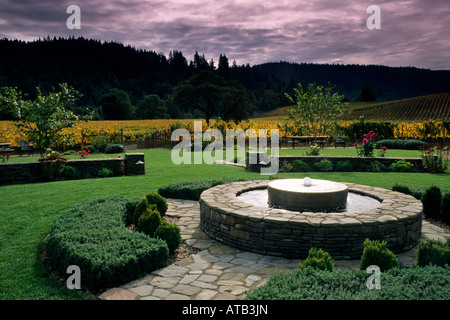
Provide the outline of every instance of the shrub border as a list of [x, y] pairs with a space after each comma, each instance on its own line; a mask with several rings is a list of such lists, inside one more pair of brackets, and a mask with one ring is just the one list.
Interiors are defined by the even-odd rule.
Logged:
[[[100, 198], [90, 199], [81, 205], [75, 206], [64, 212], [54, 222], [46, 244], [47, 258], [53, 270], [60, 275], [65, 274], [68, 266], [73, 265], [79, 266], [81, 271], [81, 287], [93, 292], [97, 292], [129, 282], [160, 268], [166, 265], [169, 255], [167, 244], [164, 240], [152, 238], [142, 233], [129, 230], [125, 227], [131, 222], [131, 218], [138, 199], [133, 199], [122, 196], [112, 196]], [[112, 243], [118, 247], [126, 247], [135, 249], [126, 254], [121, 253], [120, 257], [114, 255], [114, 247], [109, 251], [103, 251], [104, 246], [108, 247]], [[106, 202], [112, 209], [105, 210], [103, 216], [95, 217], [98, 211], [89, 211], [90, 207]], [[85, 218], [90, 217], [94, 221], [100, 221], [100, 223], [87, 223]], [[103, 255], [109, 259], [99, 259]]]

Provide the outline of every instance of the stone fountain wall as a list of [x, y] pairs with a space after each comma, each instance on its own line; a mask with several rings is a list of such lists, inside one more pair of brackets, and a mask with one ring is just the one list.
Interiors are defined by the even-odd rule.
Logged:
[[363, 243], [365, 239], [376, 240], [385, 240], [389, 249], [396, 253], [409, 250], [418, 244], [422, 226], [422, 203], [411, 196], [385, 189], [347, 183], [349, 191], [374, 197], [383, 202], [378, 208], [354, 213], [320, 213], [305, 212], [301, 213], [253, 206], [238, 199], [237, 195], [247, 191], [267, 188], [268, 180], [239, 182], [217, 186], [203, 192], [200, 199], [200, 225], [203, 231], [212, 238], [239, 249], [251, 251], [256, 253], [293, 258], [306, 258], [311, 247], [320, 248], [328, 252], [336, 259], [360, 259], [363, 249]]

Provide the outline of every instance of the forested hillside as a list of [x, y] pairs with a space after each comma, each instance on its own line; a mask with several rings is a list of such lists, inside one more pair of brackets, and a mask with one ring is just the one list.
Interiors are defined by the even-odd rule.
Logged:
[[[215, 61], [199, 53], [188, 59], [181, 51], [174, 50], [168, 53], [160, 53], [140, 49], [118, 43], [80, 38], [47, 38], [29, 42], [4, 39], [0, 40], [0, 51], [2, 55], [0, 62], [0, 87], [8, 86], [17, 87], [33, 100], [37, 86], [45, 93], [64, 81], [83, 94], [77, 105], [70, 108], [80, 112], [86, 107], [95, 111], [96, 119], [107, 119], [112, 116], [130, 119], [177, 118], [202, 117], [207, 112], [210, 117], [223, 116], [233, 118], [271, 110], [288, 105], [285, 93], [289, 93], [299, 83], [336, 84], [336, 90], [350, 101], [365, 99], [363, 92], [369, 92], [368, 96], [373, 101], [397, 100], [420, 95], [450, 92], [450, 71], [435, 71], [413, 68], [395, 68], [380, 66], [300, 64], [281, 62], [252, 66], [248, 64], [238, 65], [223, 54]], [[245, 109], [236, 116], [230, 109], [237, 108], [237, 101], [245, 101]], [[210, 99], [218, 96], [218, 103], [205, 109], [203, 99]], [[204, 82], [192, 85], [196, 81], [194, 76], [209, 71], [210, 76], [196, 77]], [[201, 97], [196, 100], [188, 99], [190, 92]], [[0, 120], [9, 117], [0, 111]], [[122, 110], [115, 112], [113, 106]]]
[[253, 67], [260, 73], [284, 82], [297, 83], [313, 83], [325, 85], [329, 82], [337, 86], [337, 90], [351, 101], [356, 101], [364, 87], [368, 87], [375, 93], [376, 101], [389, 101], [402, 99], [431, 94], [450, 92], [450, 71], [446, 70], [440, 71], [436, 71], [411, 67], [392, 67], [372, 65], [350, 65], [316, 64], [277, 62], [279, 63], [267, 63]]

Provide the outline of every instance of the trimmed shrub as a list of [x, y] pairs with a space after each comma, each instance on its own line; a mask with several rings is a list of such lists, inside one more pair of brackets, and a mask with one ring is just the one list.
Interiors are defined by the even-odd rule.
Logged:
[[147, 209], [146, 212], [143, 213], [138, 220], [137, 229], [140, 232], [142, 232], [147, 235], [151, 237], [153, 237], [155, 232], [157, 229], [162, 223], [162, 219], [160, 214], [158, 211], [154, 210]]
[[419, 140], [411, 139], [404, 140], [402, 139], [384, 139], [386, 140], [381, 140], [376, 142], [376, 148], [378, 149], [383, 146], [384, 146], [388, 149], [401, 149], [414, 150], [418, 150], [426, 145], [428, 143]]
[[52, 266], [57, 273], [64, 276], [69, 265], [77, 265], [82, 271], [82, 287], [94, 292], [102, 291], [108, 288], [119, 286], [143, 276], [166, 265], [169, 253], [167, 244], [159, 239], [153, 239], [142, 233], [131, 232], [125, 227], [130, 218], [138, 200], [120, 196], [101, 198], [85, 201], [64, 212], [56, 219], [52, 227], [46, 248], [48, 257]]
[[363, 136], [366, 132], [373, 131], [376, 135], [377, 139], [392, 139], [394, 136], [394, 132], [395, 124], [390, 121], [367, 121], [363, 119], [358, 120], [360, 121], [355, 121], [346, 126], [338, 128], [343, 134], [349, 138], [349, 141], [354, 141], [358, 139]]
[[334, 267], [334, 261], [329, 253], [324, 251], [321, 249], [317, 249], [313, 247], [309, 250], [308, 256], [305, 261], [304, 261], [299, 264], [300, 268], [300, 269], [304, 269], [308, 267], [319, 268], [317, 269], [332, 271]]
[[389, 250], [386, 245], [386, 241], [379, 242], [378, 240], [371, 241], [367, 238], [364, 242], [364, 248], [360, 264], [360, 269], [365, 270], [368, 266], [373, 265], [377, 265], [381, 271], [385, 271], [399, 266], [398, 260], [392, 251]]
[[407, 161], [403, 159], [395, 162], [390, 165], [390, 168], [392, 172], [412, 172], [416, 171], [414, 165]]
[[80, 179], [81, 177], [81, 175], [78, 169], [72, 166], [67, 166], [67, 165], [63, 167], [62, 174], [64, 180], [71, 180]]
[[374, 161], [370, 163], [367, 168], [367, 171], [372, 172], [384, 172], [388, 171], [388, 168], [382, 163], [378, 161]]
[[99, 170], [97, 174], [100, 177], [104, 177], [102, 178], [109, 177], [113, 176], [113, 171], [107, 168], [103, 168]]
[[318, 168], [320, 171], [329, 172], [333, 170], [333, 164], [330, 160], [326, 159], [324, 159], [319, 162], [314, 163], [314, 166]]
[[149, 209], [153, 211], [156, 210], [157, 210], [157, 208], [156, 204], [154, 204], [150, 205], [147, 200], [148, 199], [144, 197], [138, 202], [136, 206], [133, 214], [132, 223], [136, 226], [137, 226], [139, 219], [142, 215], [144, 213]]
[[427, 143], [423, 141], [417, 140], [405, 140], [404, 147], [404, 149], [411, 150], [418, 150], [426, 145]]
[[105, 151], [103, 151], [107, 154], [122, 153], [126, 152], [125, 151], [125, 147], [123, 145], [119, 144], [109, 144], [105, 147]]
[[156, 205], [158, 213], [159, 212], [162, 218], [163, 217], [164, 217], [166, 212], [168, 208], [167, 202], [166, 201], [160, 194], [156, 193], [150, 193], [145, 196], [150, 207], [152, 204]]
[[344, 160], [346, 161], [338, 161], [335, 166], [335, 171], [340, 172], [351, 172], [353, 171], [353, 167], [350, 161], [348, 160]]
[[442, 240], [427, 239], [426, 241], [419, 244], [417, 256], [417, 265], [423, 267], [423, 266], [432, 265], [444, 267], [446, 264], [450, 266], [450, 238], [448, 238], [445, 244]]
[[287, 272], [279, 272], [268, 278], [266, 283], [247, 292], [245, 296], [245, 300], [364, 300], [384, 300], [388, 301], [401, 300], [448, 300], [448, 289], [450, 285], [450, 267], [427, 266], [401, 269], [395, 268], [381, 273], [381, 290], [372, 290], [367, 287], [368, 274], [364, 271], [349, 271], [335, 270], [331, 272], [314, 268], [298, 269]]
[[175, 250], [179, 248], [180, 245], [182, 240], [181, 235], [181, 231], [178, 225], [169, 223], [165, 221], [163, 221], [161, 225], [157, 228], [154, 234], [154, 238], [159, 238], [165, 241], [167, 244], [170, 252], [174, 252]]
[[99, 136], [95, 136], [91, 137], [91, 142], [93, 145], [96, 151], [99, 152], [104, 153], [107, 146], [111, 141], [109, 140], [111, 140], [109, 135], [101, 135]]
[[308, 172], [312, 171], [312, 170], [311, 166], [302, 160], [295, 160], [293, 161], [292, 162], [292, 170], [295, 172]]
[[431, 218], [434, 219], [439, 219], [440, 217], [441, 206], [442, 196], [440, 188], [436, 186], [432, 186], [425, 190], [425, 191], [422, 196], [421, 200], [423, 205], [423, 210], [425, 217]]
[[450, 224], [450, 193], [446, 193], [442, 198], [441, 213], [441, 217], [442, 221], [448, 224]]
[[292, 164], [291, 164], [287, 162], [283, 164], [282, 169], [283, 171], [288, 172], [293, 172], [294, 170]]
[[400, 185], [397, 183], [392, 187], [392, 191], [400, 192], [405, 194], [412, 195], [412, 192], [409, 187], [408, 187], [404, 185]]
[[158, 189], [158, 193], [162, 196], [168, 198], [182, 199], [198, 201], [202, 192], [217, 185], [238, 181], [233, 178], [224, 178], [222, 179], [216, 179], [192, 181], [183, 181], [170, 184], [163, 186]]

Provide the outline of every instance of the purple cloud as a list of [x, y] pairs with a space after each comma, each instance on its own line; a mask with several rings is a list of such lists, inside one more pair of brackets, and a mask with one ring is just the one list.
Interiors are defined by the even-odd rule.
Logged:
[[[448, 54], [450, 47], [447, 34], [450, 29], [450, 6], [447, 0], [424, 1], [420, 0], [403, 0], [399, 1], [377, 0], [366, 1], [352, 0], [343, 2], [323, 0], [280, 0], [276, 1], [260, 0], [128, 0], [113, 0], [107, 1], [93, 0], [53, 1], [47, 0], [31, 1], [0, 0], [0, 37], [28, 40], [46, 37], [75, 35], [107, 41], [115, 41], [141, 48], [167, 54], [172, 50], [180, 50], [189, 60], [196, 51], [217, 61], [219, 54], [226, 54], [230, 61], [235, 60], [240, 64], [246, 63], [255, 64], [273, 61], [280, 61], [355, 64], [380, 64], [394, 66], [413, 66], [435, 69], [450, 69]], [[81, 8], [81, 30], [67, 30], [67, 7], [73, 3]], [[378, 5], [381, 10], [381, 30], [370, 30], [365, 26], [369, 14], [365, 11], [369, 5]]]

